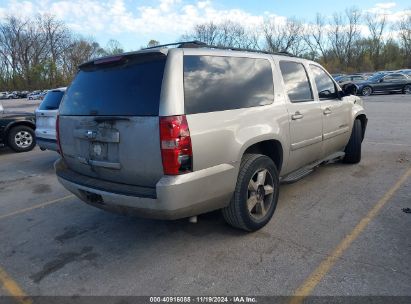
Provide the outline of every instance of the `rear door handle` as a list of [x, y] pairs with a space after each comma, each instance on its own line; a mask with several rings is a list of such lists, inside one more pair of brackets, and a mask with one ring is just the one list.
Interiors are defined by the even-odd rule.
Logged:
[[294, 113], [291, 117], [292, 120], [298, 120], [303, 118], [305, 116], [298, 111]]
[[332, 113], [332, 110], [331, 109], [327, 107], [326, 109], [325, 107], [325, 110], [323, 112], [324, 115], [328, 115]]

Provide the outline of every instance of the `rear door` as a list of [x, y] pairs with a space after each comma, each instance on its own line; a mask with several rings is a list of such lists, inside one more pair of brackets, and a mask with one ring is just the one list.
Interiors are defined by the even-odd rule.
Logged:
[[287, 104], [287, 108], [289, 116], [290, 130], [290, 156], [287, 171], [291, 172], [320, 158], [321, 153], [322, 141], [322, 115], [321, 108], [318, 102], [314, 100], [313, 94], [307, 72], [305, 67], [302, 63], [282, 60], [279, 63], [284, 82], [285, 88], [290, 102]]
[[159, 137], [159, 103], [166, 55], [158, 53], [111, 57], [107, 59], [94, 61], [80, 67], [79, 72], [67, 91], [60, 108], [60, 139], [63, 155], [69, 168], [81, 174], [100, 179], [125, 184], [154, 187], [163, 174]]
[[323, 122], [323, 148], [322, 157], [325, 157], [333, 153], [341, 150], [346, 144], [349, 138], [350, 133], [351, 111], [352, 105], [348, 100], [348, 96], [340, 99], [338, 95], [338, 89], [331, 77], [327, 74], [323, 68], [317, 65], [310, 64], [310, 68], [315, 84], [318, 97], [320, 102]]
[[39, 107], [36, 111], [36, 136], [42, 138], [56, 140], [56, 126], [55, 126], [58, 109], [62, 98], [64, 94], [64, 90], [53, 90], [49, 91], [45, 98], [42, 102]]
[[396, 74], [392, 73], [394, 74], [390, 74], [384, 77], [384, 81], [383, 82], [388, 90], [402, 90], [404, 86], [407, 81], [407, 77], [401, 74]]

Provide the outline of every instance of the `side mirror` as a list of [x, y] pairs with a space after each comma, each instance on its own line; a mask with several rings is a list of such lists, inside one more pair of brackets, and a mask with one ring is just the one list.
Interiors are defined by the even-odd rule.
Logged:
[[384, 78], [381, 78], [379, 81], [380, 83], [383, 82], [384, 82]]
[[319, 94], [319, 98], [328, 98], [332, 96], [332, 94], [330, 90], [326, 89], [327, 90], [320, 91]]
[[350, 83], [346, 84], [342, 87], [343, 93], [344, 96], [355, 95], [357, 95], [358, 89], [358, 87], [353, 83]]

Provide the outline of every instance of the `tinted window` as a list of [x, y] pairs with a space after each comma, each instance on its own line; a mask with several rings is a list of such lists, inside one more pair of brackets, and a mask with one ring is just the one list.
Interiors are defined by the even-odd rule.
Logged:
[[208, 56], [184, 56], [184, 81], [185, 103], [185, 110], [187, 114], [218, 111], [266, 105], [272, 103], [274, 99], [274, 92], [271, 66], [268, 60], [261, 59], [226, 57]]
[[291, 102], [298, 102], [309, 101], [313, 100], [313, 96], [306, 71], [304, 67], [301, 63], [285, 61], [280, 61], [280, 67], [281, 71], [284, 81], [287, 93]]
[[391, 81], [400, 80], [404, 80], [407, 78], [403, 75], [399, 74], [392, 74], [390, 75], [386, 75], [388, 76], [384, 77], [384, 81]]
[[94, 65], [92, 64], [82, 67], [67, 91], [60, 108], [60, 115], [114, 115], [131, 116], [136, 115], [143, 116], [158, 115], [159, 111], [159, 102], [164, 68], [166, 60], [164, 56], [153, 58], [153, 55], [141, 55], [136, 58], [127, 58], [114, 63]]
[[312, 73], [313, 73], [318, 93], [320, 99], [324, 99], [335, 98], [337, 97], [337, 93], [335, 85], [333, 81], [329, 75], [321, 68], [317, 66], [313, 65], [310, 65]]
[[384, 74], [375, 74], [373, 75], [366, 80], [373, 82], [377, 82], [381, 80], [380, 79], [384, 77]]
[[360, 76], [353, 76], [352, 79], [355, 80], [364, 80], [364, 77]]
[[58, 109], [62, 98], [64, 94], [64, 92], [62, 91], [49, 91], [42, 102], [39, 107], [39, 110], [54, 110]]

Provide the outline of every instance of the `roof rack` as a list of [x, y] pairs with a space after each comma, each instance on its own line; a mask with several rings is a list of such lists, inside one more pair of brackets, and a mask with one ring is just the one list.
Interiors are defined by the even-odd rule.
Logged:
[[264, 54], [277, 55], [281, 55], [293, 57], [298, 57], [286, 51], [274, 52], [272, 52], [260, 50], [245, 48], [228, 47], [220, 46], [207, 45], [206, 47], [217, 49], [225, 50], [229, 50], [247, 52], [260, 53]]
[[160, 45], [155, 46], [151, 47], [143, 48], [143, 50], [147, 50], [151, 49], [162, 48], [172, 46], [177, 46], [178, 48], [182, 48], [193, 47], [191, 48], [198, 47], [206, 47], [207, 45], [206, 43], [199, 41], [196, 40], [192, 41], [188, 41], [178, 42]]
[[260, 53], [274, 55], [280, 55], [294, 57], [298, 57], [286, 51], [274, 52], [272, 52], [260, 50], [245, 48], [227, 47], [221, 46], [209, 45], [205, 43], [200, 41], [195, 40], [193, 41], [187, 41], [165, 44], [146, 48], [142, 49], [144, 50], [167, 47], [172, 46], [176, 46], [179, 48], [208, 48], [226, 50], [238, 51], [247, 52]]

